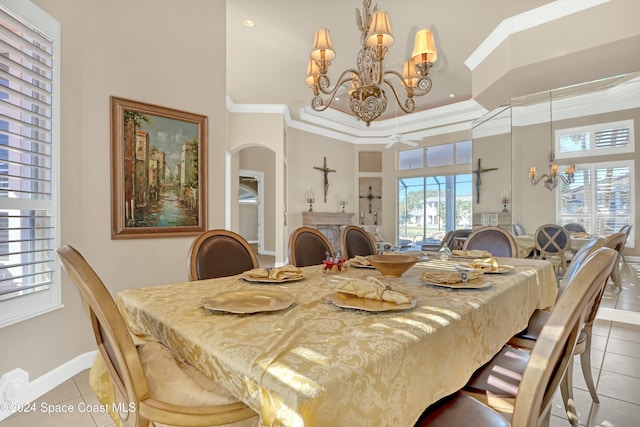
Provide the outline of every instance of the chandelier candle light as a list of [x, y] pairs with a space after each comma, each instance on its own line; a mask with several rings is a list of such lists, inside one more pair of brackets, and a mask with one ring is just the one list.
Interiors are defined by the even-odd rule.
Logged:
[[[388, 13], [373, 7], [373, 16], [370, 10], [371, 0], [363, 0], [363, 11], [356, 9], [357, 24], [361, 32], [361, 46], [357, 58], [357, 69], [348, 69], [342, 72], [335, 86], [332, 88], [327, 72], [332, 60], [336, 57], [331, 40], [329, 30], [325, 28], [318, 29], [315, 34], [313, 46], [308, 64], [305, 82], [315, 94], [310, 107], [319, 112], [326, 110], [333, 102], [340, 87], [348, 84], [348, 106], [356, 118], [365, 122], [367, 126], [385, 112], [387, 105], [387, 97], [382, 87], [383, 83], [387, 85], [400, 108], [406, 113], [414, 112], [415, 105], [414, 96], [423, 96], [431, 90], [432, 82], [428, 76], [430, 67], [437, 59], [437, 52], [432, 31], [426, 28], [418, 31], [415, 37], [415, 44], [411, 59], [405, 62], [402, 74], [394, 70], [385, 70], [384, 58], [394, 40], [391, 30]], [[399, 94], [388, 78], [393, 76], [397, 78], [406, 95], [406, 99], [402, 102]], [[328, 100], [323, 99], [321, 95], [328, 95]]]
[[536, 185], [542, 181], [544, 186], [550, 191], [551, 191], [557, 187], [559, 178], [566, 184], [571, 184], [575, 182], [576, 167], [572, 164], [567, 167], [564, 175], [558, 173], [558, 166], [555, 160], [554, 149], [553, 121], [552, 110], [552, 96], [550, 91], [549, 96], [550, 130], [551, 149], [548, 157], [549, 163], [549, 168], [547, 173], [538, 177], [537, 176], [537, 171], [535, 166], [531, 166], [529, 172], [530, 181], [532, 185]]

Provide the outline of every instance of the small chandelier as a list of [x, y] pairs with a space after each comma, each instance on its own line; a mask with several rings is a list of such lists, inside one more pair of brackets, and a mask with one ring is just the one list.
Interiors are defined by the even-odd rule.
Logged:
[[[357, 69], [348, 69], [342, 72], [336, 85], [332, 88], [327, 73], [329, 67], [336, 54], [332, 45], [329, 30], [325, 28], [318, 29], [315, 34], [313, 48], [311, 52], [305, 81], [315, 95], [310, 105], [314, 110], [320, 112], [326, 110], [335, 100], [338, 89], [348, 83], [348, 106], [356, 118], [365, 122], [367, 126], [385, 112], [387, 105], [387, 97], [381, 85], [386, 84], [391, 91], [398, 105], [406, 113], [412, 113], [416, 105], [413, 97], [425, 95], [431, 90], [432, 82], [428, 76], [429, 70], [438, 57], [432, 32], [428, 29], [417, 31], [412, 58], [404, 63], [403, 74], [393, 70], [385, 70], [384, 58], [393, 41], [388, 14], [374, 6], [373, 16], [370, 11], [371, 0], [363, 0], [363, 11], [356, 9], [357, 24], [361, 32], [361, 46], [357, 58]], [[403, 103], [400, 96], [387, 77], [396, 76], [406, 95]], [[323, 99], [321, 95], [328, 95], [328, 100]]]
[[575, 182], [575, 178], [576, 168], [573, 164], [568, 166], [565, 170], [565, 175], [558, 174], [558, 166], [555, 161], [555, 157], [553, 149], [554, 145], [552, 110], [552, 103], [551, 92], [549, 92], [549, 101], [551, 140], [551, 149], [548, 157], [549, 163], [549, 168], [547, 173], [538, 177], [537, 176], [536, 166], [531, 166], [529, 172], [529, 178], [532, 185], [536, 185], [540, 182], [543, 182], [545, 188], [551, 191], [557, 187], [559, 178], [567, 185]]

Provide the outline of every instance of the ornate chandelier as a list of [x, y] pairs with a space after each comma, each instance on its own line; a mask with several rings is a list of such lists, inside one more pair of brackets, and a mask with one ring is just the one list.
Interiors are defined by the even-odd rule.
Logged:
[[558, 166], [555, 161], [555, 157], [553, 149], [554, 145], [552, 109], [552, 96], [550, 91], [549, 96], [550, 128], [551, 138], [551, 149], [548, 157], [549, 163], [549, 168], [547, 173], [538, 177], [537, 176], [536, 166], [531, 166], [529, 172], [529, 178], [532, 185], [536, 185], [540, 182], [543, 182], [544, 187], [551, 191], [557, 187], [559, 178], [567, 185], [575, 182], [576, 167], [572, 164], [567, 167], [564, 175], [558, 173]]
[[[361, 46], [357, 58], [357, 69], [348, 69], [342, 72], [336, 84], [332, 89], [327, 72], [331, 62], [336, 56], [331, 40], [329, 30], [325, 28], [318, 29], [315, 34], [313, 46], [307, 68], [306, 82], [313, 92], [314, 96], [311, 103], [313, 109], [320, 112], [326, 110], [335, 100], [338, 89], [348, 83], [348, 106], [356, 118], [365, 122], [367, 126], [385, 112], [387, 105], [387, 96], [381, 85], [385, 84], [391, 91], [399, 107], [406, 113], [411, 113], [415, 107], [414, 96], [423, 96], [431, 90], [432, 82], [428, 76], [430, 67], [437, 59], [437, 53], [432, 32], [428, 29], [422, 29], [416, 33], [414, 49], [410, 60], [405, 62], [402, 74], [393, 70], [385, 70], [384, 58], [393, 41], [388, 14], [374, 6], [373, 16], [370, 11], [371, 0], [363, 0], [363, 11], [356, 9], [357, 25], [361, 32]], [[406, 95], [404, 102], [388, 78], [393, 76], [397, 78]], [[321, 95], [328, 95], [328, 100], [323, 99]]]

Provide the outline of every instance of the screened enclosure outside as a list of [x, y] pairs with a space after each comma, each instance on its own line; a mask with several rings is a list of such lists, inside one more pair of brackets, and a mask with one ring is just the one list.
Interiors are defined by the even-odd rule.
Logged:
[[441, 175], [424, 177], [402, 178], [398, 180], [398, 241], [401, 246], [439, 243], [446, 232], [454, 229], [471, 228], [472, 222], [472, 174], [460, 174], [458, 175]]

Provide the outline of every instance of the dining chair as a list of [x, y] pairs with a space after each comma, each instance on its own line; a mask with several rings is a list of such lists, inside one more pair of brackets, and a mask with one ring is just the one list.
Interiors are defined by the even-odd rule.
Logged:
[[321, 232], [315, 228], [303, 226], [297, 229], [290, 235], [288, 253], [289, 251], [289, 263], [295, 266], [300, 267], [322, 264], [322, 261], [326, 259], [327, 255], [334, 258], [335, 254], [333, 247], [327, 237]]
[[552, 398], [572, 360], [572, 353], [583, 323], [589, 312], [591, 303], [602, 291], [607, 277], [610, 273], [616, 252], [608, 248], [600, 248], [591, 255], [572, 279], [573, 285], [569, 285], [566, 292], [562, 295], [541, 332], [538, 342], [530, 353], [506, 345], [486, 364], [475, 372], [464, 389], [428, 407], [415, 425], [416, 427], [475, 426], [492, 426], [537, 427], [542, 420], [548, 423]]
[[429, 252], [437, 252], [446, 244], [451, 250], [451, 246], [455, 230], [452, 230], [447, 232], [439, 243], [429, 243], [421, 245], [421, 250]]
[[390, 249], [393, 245], [392, 243], [387, 241], [381, 234], [377, 225], [361, 225], [361, 228], [371, 235], [376, 245], [377, 251], [380, 253], [386, 249]]
[[524, 227], [518, 223], [513, 223], [513, 228], [515, 237], [516, 236], [521, 236], [526, 235], [526, 233]]
[[611, 274], [611, 278], [616, 288], [621, 289], [622, 277], [621, 279], [622, 273], [620, 263], [622, 257], [622, 253], [626, 242], [627, 237], [626, 233], [618, 232], [607, 237], [606, 246], [615, 250], [618, 252], [618, 257], [616, 261], [616, 265]]
[[517, 257], [517, 244], [511, 233], [501, 227], [493, 226], [485, 226], [476, 229], [467, 237], [462, 250], [469, 250], [476, 249], [489, 251], [492, 255], [502, 257]]
[[[599, 404], [591, 369], [591, 349], [593, 322], [601, 301], [601, 297], [594, 302], [593, 309], [593, 316], [589, 316], [582, 328], [573, 355], [580, 356], [582, 372], [585, 382], [594, 402]], [[507, 345], [528, 350], [532, 350], [539, 336], [542, 329], [547, 322], [551, 314], [548, 310], [536, 309], [530, 318], [527, 327], [521, 332], [510, 339]], [[585, 244], [577, 251], [569, 266], [559, 286], [557, 302], [566, 290], [569, 283], [573, 283], [573, 278], [580, 269], [588, 257], [598, 249], [606, 246], [607, 239], [603, 237], [596, 237]], [[567, 412], [570, 406], [568, 401], [572, 398], [572, 388], [567, 384], [567, 395], [562, 397]], [[566, 381], [572, 383], [573, 371], [568, 371]]]
[[[127, 426], [145, 427], [157, 423], [186, 426], [211, 426], [215, 425], [258, 426], [258, 415], [223, 388], [188, 364], [178, 361], [168, 349], [159, 343], [151, 342], [138, 347], [134, 344], [127, 326], [107, 288], [82, 255], [70, 245], [55, 249], [62, 267], [77, 286], [89, 316], [102, 365], [108, 373], [107, 380], [94, 390], [97, 396], [103, 398], [102, 404], [108, 407], [134, 408], [134, 411], [109, 411], [115, 422]], [[114, 400], [106, 400], [107, 396]]]
[[220, 229], [213, 229], [204, 232], [197, 236], [192, 243], [188, 255], [188, 272], [190, 281], [232, 276], [260, 267], [257, 258], [252, 246], [240, 235], [232, 231]]
[[621, 267], [623, 270], [626, 264], [626, 260], [624, 254], [624, 249], [629, 238], [632, 228], [632, 224], [625, 224], [620, 228], [619, 232], [623, 232], [626, 236], [625, 243], [621, 251], [621, 255], [622, 267]]
[[350, 225], [341, 227], [340, 234], [340, 239], [341, 255], [346, 259], [350, 259], [356, 256], [364, 256], [377, 254], [377, 246], [371, 235], [362, 228], [354, 225]]
[[570, 232], [579, 232], [586, 233], [587, 231], [585, 227], [582, 224], [573, 222], [574, 223], [568, 223], [564, 225], [564, 228]]
[[546, 224], [537, 228], [534, 234], [534, 242], [539, 253], [538, 257], [545, 259], [557, 259], [558, 263], [553, 265], [557, 275], [560, 279], [565, 273], [567, 265], [567, 261], [565, 253], [571, 246], [571, 238], [568, 230], [560, 225], [554, 224]]

